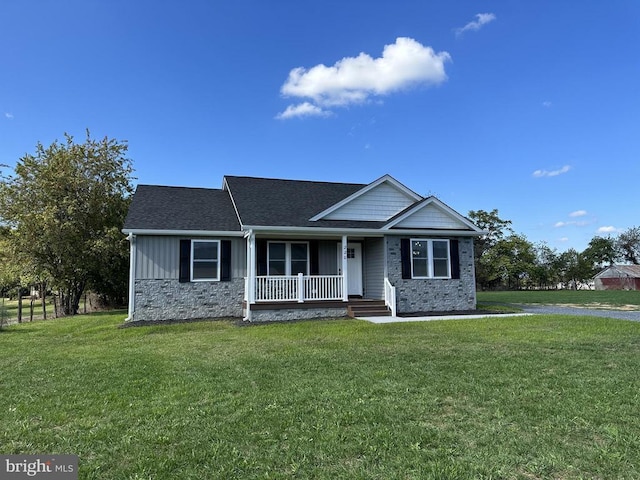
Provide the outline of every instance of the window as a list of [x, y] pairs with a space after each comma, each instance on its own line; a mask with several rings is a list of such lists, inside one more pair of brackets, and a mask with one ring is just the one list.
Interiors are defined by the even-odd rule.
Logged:
[[191, 281], [216, 281], [220, 279], [220, 241], [216, 240], [192, 240], [191, 251]]
[[411, 239], [411, 256], [412, 278], [451, 278], [450, 263], [450, 247], [449, 240]]
[[272, 276], [279, 275], [297, 275], [301, 273], [305, 275], [309, 274], [309, 250], [308, 243], [302, 242], [268, 242], [268, 275]]

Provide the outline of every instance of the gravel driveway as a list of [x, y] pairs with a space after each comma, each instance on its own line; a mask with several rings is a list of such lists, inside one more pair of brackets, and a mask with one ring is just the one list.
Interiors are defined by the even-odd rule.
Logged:
[[522, 309], [524, 312], [538, 314], [560, 314], [573, 315], [592, 316], [612, 318], [635, 321], [640, 321], [640, 311], [609, 310], [586, 308], [570, 307], [550, 305], [545, 305], [526, 304], [522, 305], [516, 305], [517, 307]]

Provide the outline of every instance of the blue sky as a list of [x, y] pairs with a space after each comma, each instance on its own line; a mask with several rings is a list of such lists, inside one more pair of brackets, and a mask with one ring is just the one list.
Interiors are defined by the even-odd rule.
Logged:
[[563, 251], [571, 247], [582, 250], [593, 236], [611, 234], [640, 224], [637, 196], [640, 160], [640, 1], [623, 1], [332, 1], [244, 1], [3, 0], [0, 4], [0, 162], [12, 166], [23, 154], [34, 152], [37, 141], [47, 145], [67, 132], [82, 140], [87, 127], [94, 136], [127, 140], [139, 183], [219, 188], [224, 174], [369, 183], [387, 172], [422, 195], [434, 194], [460, 212], [498, 209], [502, 218], [512, 220], [514, 231]]

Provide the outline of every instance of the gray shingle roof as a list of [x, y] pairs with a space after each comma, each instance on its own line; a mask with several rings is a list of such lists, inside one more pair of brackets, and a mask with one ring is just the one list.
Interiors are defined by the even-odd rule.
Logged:
[[373, 222], [332, 220], [308, 221], [315, 215], [332, 206], [366, 186], [366, 184], [342, 183], [307, 181], [289, 180], [230, 176], [225, 176], [225, 180], [243, 225], [260, 226], [334, 227], [347, 228], [379, 228], [386, 222]]
[[616, 272], [617, 276], [624, 276], [632, 278], [640, 278], [640, 265], [612, 265], [607, 267], [597, 274], [595, 277], [599, 277], [606, 272], [611, 271]]
[[136, 229], [169, 230], [240, 231], [240, 225], [227, 191], [216, 189], [194, 188], [145, 185], [138, 185], [132, 200], [124, 226], [124, 230]]

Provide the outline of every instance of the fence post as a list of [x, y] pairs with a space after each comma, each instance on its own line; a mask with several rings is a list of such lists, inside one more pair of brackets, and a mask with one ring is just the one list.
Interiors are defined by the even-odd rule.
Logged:
[[22, 323], [22, 287], [18, 285], [18, 306], [17, 317], [18, 323]]

